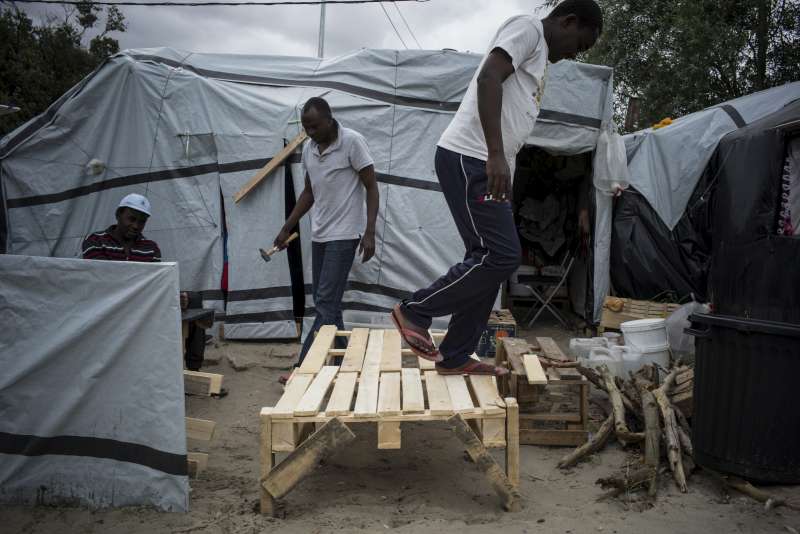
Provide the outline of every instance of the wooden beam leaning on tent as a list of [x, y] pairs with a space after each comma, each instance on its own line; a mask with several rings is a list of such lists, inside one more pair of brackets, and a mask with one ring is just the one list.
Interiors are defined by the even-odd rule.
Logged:
[[273, 158], [260, 170], [253, 176], [253, 178], [235, 194], [234, 200], [237, 204], [244, 198], [264, 180], [268, 176], [276, 169], [281, 166], [284, 162], [308, 137], [305, 131], [301, 130], [299, 134], [293, 139]]

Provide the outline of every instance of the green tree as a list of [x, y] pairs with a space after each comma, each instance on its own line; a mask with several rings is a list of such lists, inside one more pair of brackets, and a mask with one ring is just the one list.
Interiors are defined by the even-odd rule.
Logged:
[[649, 126], [665, 117], [678, 117], [726, 100], [800, 79], [800, 0], [599, 0], [604, 13], [604, 32], [598, 43], [585, 57], [588, 62], [612, 66], [615, 70], [616, 111], [619, 124], [626, 110], [629, 97], [638, 97], [640, 105], [640, 117], [632, 126], [637, 129]]
[[[27, 14], [13, 6], [0, 8], [0, 103], [14, 105], [21, 108], [20, 112], [0, 117], [0, 136], [4, 135], [26, 121], [44, 111], [47, 107], [99, 65], [103, 60], [119, 51], [119, 42], [108, 34], [115, 32], [124, 32], [126, 28], [124, 16], [114, 5], [105, 10], [85, 1], [66, 12], [62, 21], [51, 17], [42, 25], [35, 25]], [[102, 17], [106, 22], [101, 29], [96, 28]], [[95, 33], [94, 37], [86, 42], [88, 33]]]

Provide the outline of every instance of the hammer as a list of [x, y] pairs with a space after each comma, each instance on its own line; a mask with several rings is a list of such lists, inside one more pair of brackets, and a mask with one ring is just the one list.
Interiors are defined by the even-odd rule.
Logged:
[[[280, 250], [277, 246], [274, 246], [268, 250], [261, 248], [259, 250], [260, 253], [265, 262], [270, 262], [273, 254]], [[294, 240], [299, 237], [298, 232], [293, 232], [287, 239], [284, 244], [286, 246]]]

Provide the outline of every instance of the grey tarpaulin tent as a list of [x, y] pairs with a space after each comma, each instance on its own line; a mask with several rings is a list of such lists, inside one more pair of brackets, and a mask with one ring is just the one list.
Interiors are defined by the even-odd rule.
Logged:
[[[719, 176], [719, 168], [708, 165], [720, 141], [727, 135], [784, 108], [787, 104], [800, 98], [800, 82], [795, 82], [728, 101], [678, 119], [670, 126], [657, 130], [648, 129], [624, 136], [628, 155], [631, 187], [635, 190], [625, 194], [615, 205], [611, 264], [614, 287], [619, 296], [650, 299], [668, 291], [680, 299], [694, 298], [708, 300], [707, 277], [711, 251], [711, 201]], [[723, 162], [734, 154], [727, 150], [719, 156]]]
[[[0, 239], [9, 253], [74, 257], [84, 234], [111, 224], [115, 203], [129, 191], [149, 195], [155, 210], [145, 234], [159, 243], [166, 260], [179, 260], [182, 289], [203, 291], [205, 302], [224, 312], [226, 336], [233, 338], [271, 338], [296, 336], [288, 255], [277, 256], [267, 265], [259, 259], [257, 247], [269, 244], [284, 220], [287, 185], [300, 192], [304, 177], [296, 156], [237, 205], [231, 197], [298, 132], [298, 110], [309, 96], [325, 95], [342, 123], [363, 132], [375, 157], [381, 196], [376, 259], [353, 269], [345, 299], [345, 320], [352, 323], [386, 323], [385, 312], [410, 290], [427, 284], [463, 255], [463, 246], [450, 219], [432, 168], [437, 139], [451, 119], [481, 57], [452, 51], [361, 50], [329, 60], [295, 57], [198, 54], [161, 48], [126, 51], [114, 56], [43, 113], [2, 140], [0, 154], [4, 203]], [[575, 154], [594, 150], [601, 128], [611, 128], [612, 70], [607, 68], [564, 61], [550, 67], [540, 118], [530, 142], [557, 153]], [[592, 298], [598, 313], [608, 284], [608, 240], [597, 239]], [[304, 281], [310, 293], [310, 249], [308, 221], [301, 223]], [[223, 226], [227, 228], [228, 288], [227, 305], [223, 306], [220, 282], [223, 266]], [[610, 228], [610, 201], [604, 198], [598, 208], [598, 223]], [[86, 166], [94, 158], [104, 165]]]
[[67, 503], [93, 507], [150, 505], [169, 511], [188, 510], [187, 462], [177, 266], [173, 263], [149, 264], [6, 255], [0, 255], [0, 367], [0, 503], [57, 505]]

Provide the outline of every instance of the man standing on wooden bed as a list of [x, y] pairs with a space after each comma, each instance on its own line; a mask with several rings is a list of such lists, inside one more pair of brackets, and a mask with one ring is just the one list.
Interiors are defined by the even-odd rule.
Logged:
[[[418, 356], [437, 362], [436, 369], [441, 374], [466, 374], [503, 375], [509, 371], [471, 358], [502, 284], [519, 267], [521, 251], [511, 205], [511, 184], [516, 156], [533, 129], [539, 110], [548, 62], [574, 58], [594, 45], [602, 31], [602, 13], [595, 0], [564, 0], [542, 21], [531, 15], [515, 16], [503, 23], [490, 44], [488, 51], [476, 73], [454, 118], [440, 139], [435, 156], [436, 173], [449, 208], [466, 248], [465, 258], [427, 288], [421, 289], [393, 308], [392, 319], [404, 339]], [[437, 350], [428, 333], [432, 318], [452, 315], [446, 337]]]

